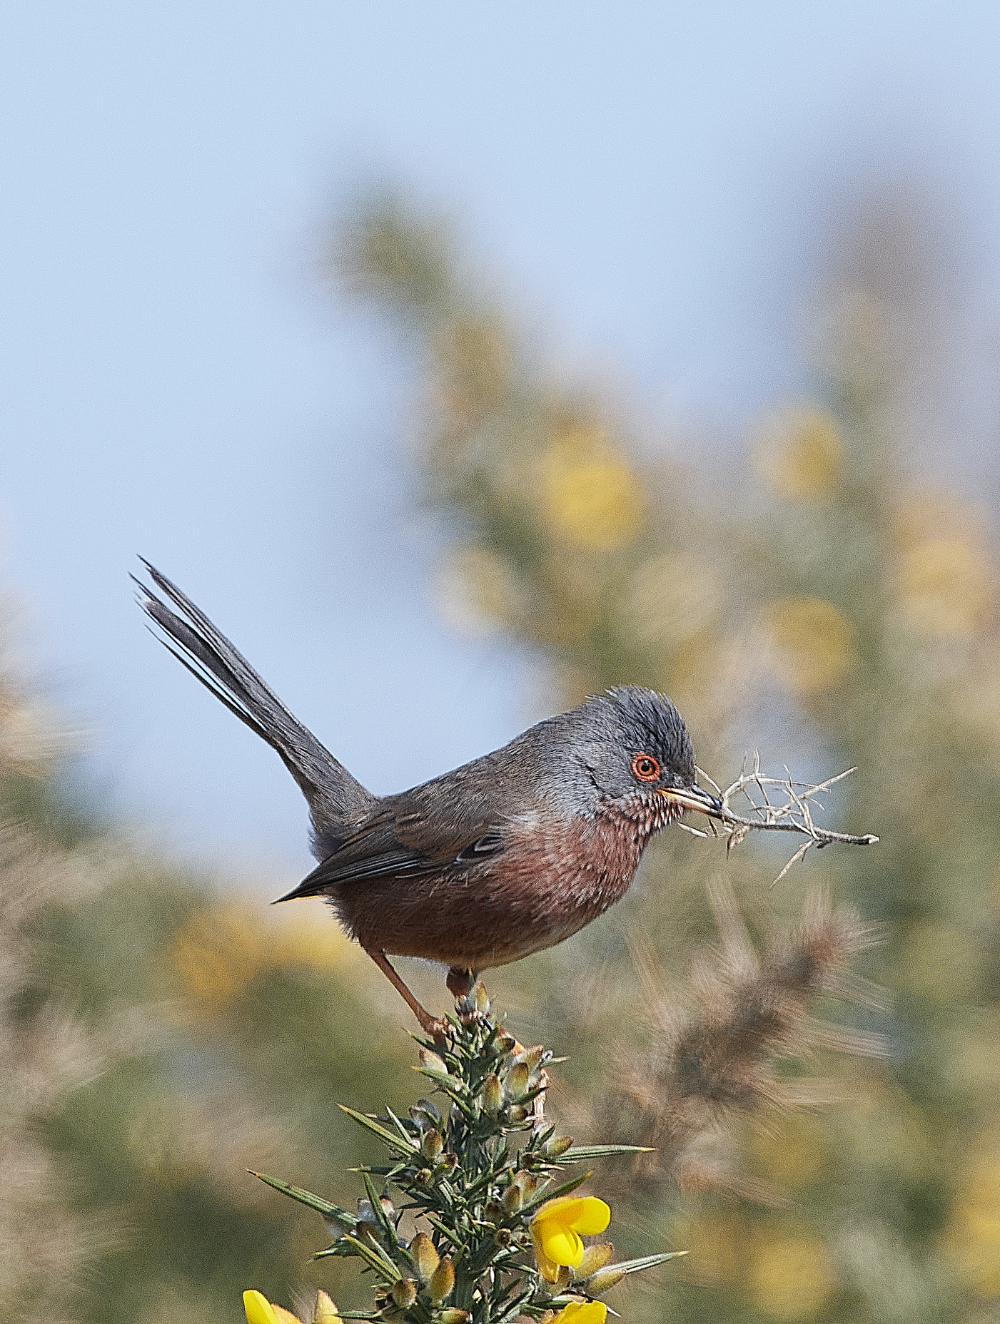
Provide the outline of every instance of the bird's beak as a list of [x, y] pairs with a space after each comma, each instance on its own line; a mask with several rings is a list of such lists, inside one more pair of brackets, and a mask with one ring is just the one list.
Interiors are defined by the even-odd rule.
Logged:
[[722, 802], [717, 798], [694, 783], [690, 786], [679, 788], [661, 788], [657, 791], [661, 796], [674, 802], [686, 809], [693, 810], [718, 818], [723, 812]]

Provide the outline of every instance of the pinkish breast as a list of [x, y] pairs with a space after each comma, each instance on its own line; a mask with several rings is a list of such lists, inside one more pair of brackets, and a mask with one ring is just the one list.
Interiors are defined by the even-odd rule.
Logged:
[[501, 854], [462, 872], [449, 865], [436, 874], [418, 878], [375, 880], [334, 900], [342, 921], [363, 946], [382, 949], [391, 954], [418, 956], [458, 967], [479, 970], [502, 965], [558, 943], [594, 920], [624, 895], [632, 881], [643, 850], [661, 817], [648, 814], [636, 819], [607, 813], [594, 820], [577, 819], [566, 825], [544, 825], [527, 822]]

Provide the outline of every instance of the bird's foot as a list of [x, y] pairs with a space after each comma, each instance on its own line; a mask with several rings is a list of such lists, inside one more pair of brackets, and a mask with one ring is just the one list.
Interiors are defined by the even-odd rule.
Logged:
[[420, 1013], [414, 1012], [424, 1034], [433, 1040], [439, 1049], [446, 1047], [446, 1036], [449, 1028], [447, 1020], [442, 1017], [434, 1018], [425, 1009], [421, 1008]]
[[449, 989], [455, 998], [457, 1013], [465, 1024], [472, 1023], [487, 1015], [490, 1009], [490, 1001], [485, 987], [475, 971], [451, 967], [446, 981]]
[[449, 969], [446, 981], [449, 990], [457, 1001], [468, 996], [472, 990], [477, 976], [474, 971], [468, 968], [454, 967]]

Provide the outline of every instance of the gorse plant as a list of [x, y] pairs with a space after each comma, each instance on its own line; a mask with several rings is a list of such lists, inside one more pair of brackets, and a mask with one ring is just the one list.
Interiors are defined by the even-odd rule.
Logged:
[[[547, 1321], [558, 1311], [578, 1324], [601, 1324], [608, 1308], [598, 1299], [629, 1274], [659, 1265], [683, 1252], [662, 1253], [613, 1264], [610, 1244], [585, 1245], [582, 1237], [605, 1231], [612, 1212], [600, 1198], [575, 1195], [592, 1174], [587, 1170], [568, 1177], [564, 1171], [608, 1156], [643, 1152], [632, 1144], [576, 1146], [544, 1119], [544, 1100], [552, 1054], [540, 1046], [525, 1050], [493, 1016], [481, 981], [459, 1002], [440, 1041], [422, 1040], [419, 1069], [439, 1100], [421, 1098], [404, 1119], [388, 1110], [377, 1118], [344, 1108], [350, 1118], [385, 1144], [390, 1162], [359, 1168], [365, 1191], [354, 1214], [318, 1196], [258, 1172], [262, 1181], [321, 1214], [334, 1241], [314, 1257], [357, 1257], [374, 1279], [374, 1301], [371, 1310], [343, 1312], [341, 1317], [413, 1324], [500, 1324], [520, 1317]], [[256, 1292], [246, 1306], [250, 1324], [269, 1324], [267, 1302]], [[329, 1318], [322, 1295], [313, 1319]]]

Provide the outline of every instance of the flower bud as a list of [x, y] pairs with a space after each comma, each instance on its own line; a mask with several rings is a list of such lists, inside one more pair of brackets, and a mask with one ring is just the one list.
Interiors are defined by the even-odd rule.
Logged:
[[506, 1091], [509, 1097], [516, 1100], [522, 1098], [528, 1087], [529, 1069], [524, 1062], [519, 1062], [513, 1066], [507, 1074], [505, 1081]]
[[508, 1248], [511, 1244], [513, 1239], [513, 1235], [510, 1229], [505, 1227], [500, 1227], [493, 1233], [493, 1239], [495, 1244], [502, 1249]]
[[538, 1045], [526, 1051], [523, 1059], [525, 1064], [530, 1072], [535, 1071], [547, 1053], [543, 1045]]
[[414, 1178], [414, 1182], [419, 1186], [425, 1186], [431, 1181], [433, 1174], [431, 1170], [427, 1168], [422, 1168], [415, 1173]]
[[586, 1285], [587, 1293], [593, 1296], [601, 1295], [619, 1283], [626, 1275], [624, 1270], [612, 1266], [608, 1268], [600, 1270], [589, 1279]]
[[516, 1046], [517, 1042], [515, 1038], [503, 1029], [498, 1035], [497, 1041], [499, 1046], [506, 1052], [512, 1051]]
[[439, 1262], [428, 1283], [428, 1290], [432, 1300], [437, 1305], [444, 1301], [451, 1293], [454, 1287], [455, 1279], [455, 1273], [451, 1257], [446, 1255]]
[[527, 1108], [519, 1104], [513, 1104], [508, 1109], [508, 1117], [511, 1122], [519, 1122], [524, 1120], [528, 1112]]
[[613, 1255], [613, 1247], [610, 1243], [592, 1245], [585, 1248], [583, 1257], [575, 1269], [575, 1277], [578, 1281], [588, 1278], [606, 1265]]
[[440, 1075], [445, 1075], [449, 1074], [444, 1060], [437, 1054], [427, 1049], [422, 1048], [419, 1053], [419, 1057], [422, 1071], [429, 1072]]
[[313, 1312], [312, 1324], [342, 1324], [335, 1304], [325, 1291], [319, 1289], [316, 1305]]
[[491, 1117], [496, 1117], [502, 1105], [503, 1099], [503, 1090], [500, 1080], [494, 1073], [490, 1073], [485, 1079], [482, 1092], [483, 1106], [484, 1111]]
[[521, 1191], [523, 1198], [530, 1198], [535, 1192], [539, 1185], [539, 1179], [531, 1173], [524, 1169], [520, 1169], [513, 1174], [512, 1182], [518, 1186]]
[[457, 1307], [448, 1307], [438, 1312], [437, 1319], [443, 1324], [466, 1324], [470, 1317], [469, 1312]]
[[393, 1299], [398, 1307], [405, 1311], [413, 1304], [417, 1296], [416, 1284], [407, 1277], [396, 1281], [392, 1286], [391, 1291]]
[[436, 1128], [432, 1127], [425, 1131], [421, 1139], [421, 1151], [426, 1159], [433, 1161], [441, 1154], [443, 1147], [443, 1141], [440, 1133]]
[[573, 1144], [573, 1137], [553, 1137], [547, 1141], [542, 1147], [542, 1153], [547, 1158], [557, 1158], [564, 1154]]
[[354, 1234], [358, 1239], [364, 1242], [372, 1242], [377, 1244], [381, 1244], [383, 1240], [383, 1233], [381, 1227], [375, 1223], [362, 1218], [357, 1223]]
[[516, 1214], [520, 1209], [523, 1198], [522, 1189], [516, 1184], [511, 1184], [503, 1193], [502, 1201], [505, 1210], [508, 1215]]
[[438, 1253], [430, 1237], [422, 1232], [418, 1232], [411, 1241], [408, 1249], [413, 1260], [421, 1281], [426, 1283], [431, 1277], [437, 1268], [439, 1263]]
[[442, 1155], [442, 1162], [446, 1172], [451, 1172], [457, 1167], [459, 1162], [457, 1154], [453, 1152], [447, 1152]]

